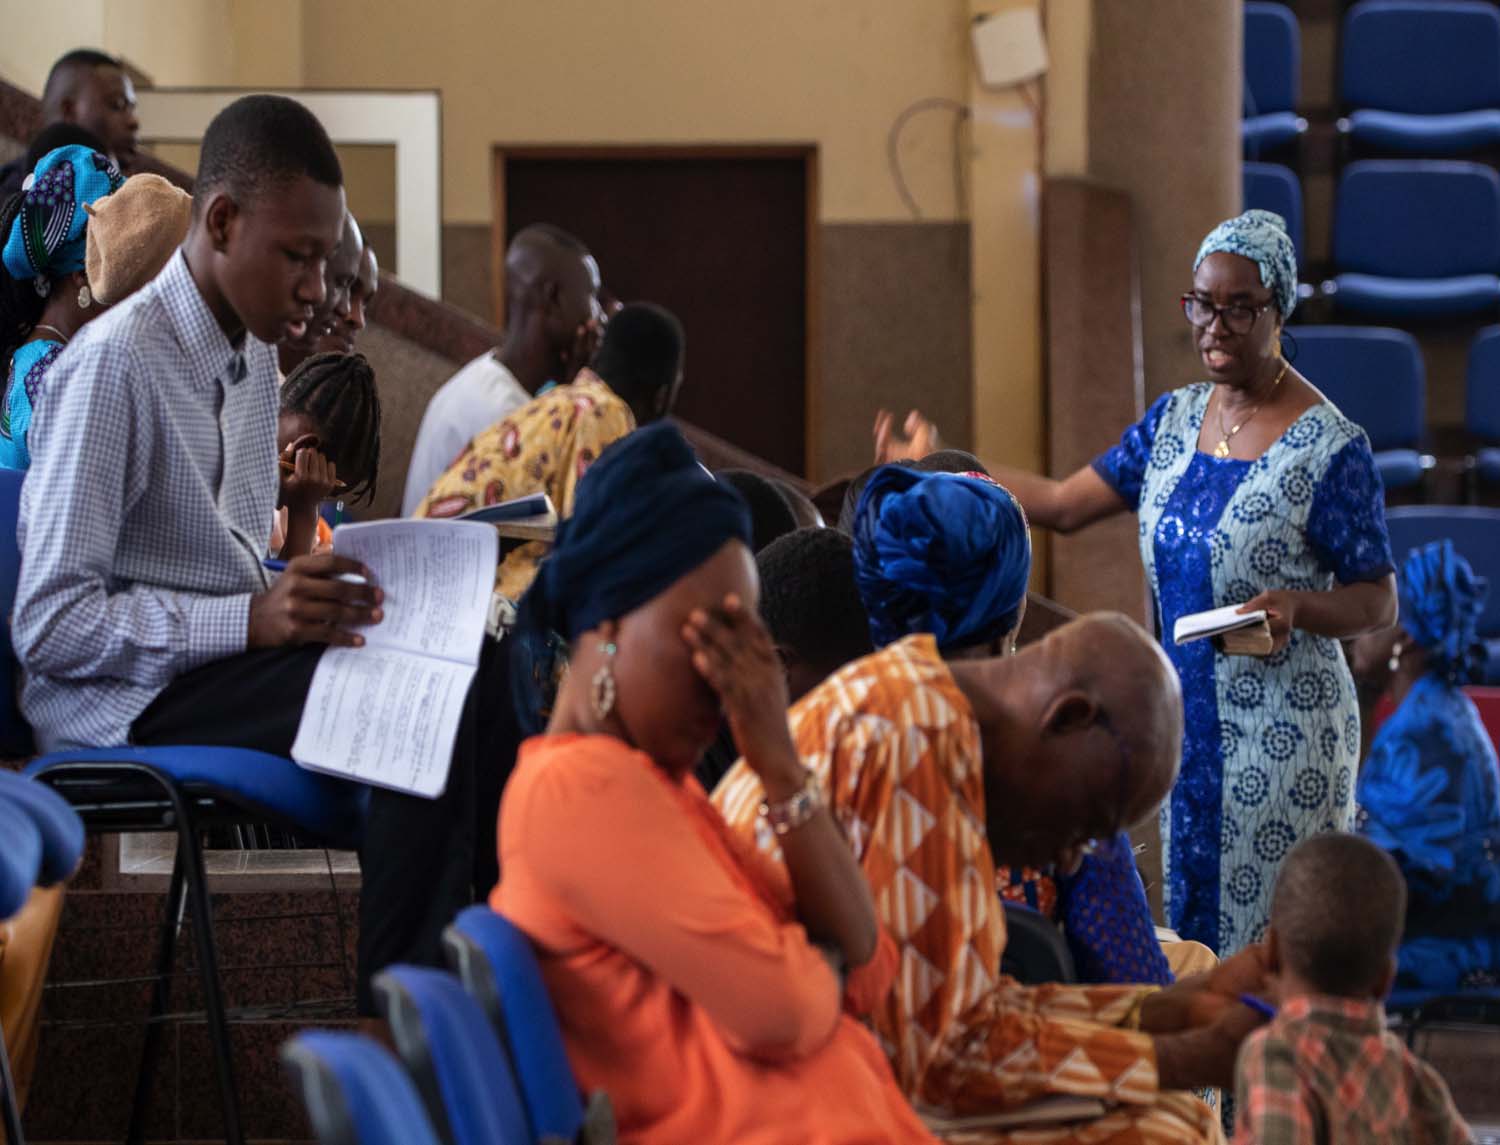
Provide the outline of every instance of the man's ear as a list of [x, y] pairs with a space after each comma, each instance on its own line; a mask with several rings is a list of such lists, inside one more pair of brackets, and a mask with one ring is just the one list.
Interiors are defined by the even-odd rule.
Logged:
[[204, 211], [204, 225], [214, 250], [222, 254], [226, 251], [230, 241], [230, 236], [240, 216], [239, 207], [228, 194], [221, 191], [214, 194]]
[[1100, 713], [1099, 704], [1084, 692], [1075, 689], [1064, 692], [1052, 700], [1043, 713], [1042, 720], [1043, 733], [1051, 735], [1062, 735], [1084, 730], [1096, 723]]
[[1388, 959], [1386, 968], [1378, 988], [1377, 998], [1383, 1000], [1389, 996], [1394, 986], [1398, 970], [1398, 959], [1393, 955]]

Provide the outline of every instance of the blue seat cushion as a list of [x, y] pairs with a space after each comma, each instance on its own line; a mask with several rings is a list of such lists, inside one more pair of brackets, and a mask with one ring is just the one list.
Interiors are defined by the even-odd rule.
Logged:
[[1477, 475], [1482, 482], [1489, 484], [1495, 484], [1500, 483], [1500, 448], [1488, 447], [1478, 451], [1475, 457]]
[[127, 762], [150, 766], [192, 794], [212, 796], [256, 818], [282, 823], [338, 847], [356, 847], [361, 839], [368, 794], [366, 787], [309, 771], [286, 758], [246, 749], [218, 746], [160, 746], [76, 750], [53, 753], [35, 761], [25, 769], [28, 775], [43, 776], [60, 764]]
[[41, 840], [41, 854], [38, 881], [45, 886], [63, 881], [75, 870], [81, 858], [85, 842], [84, 823], [65, 800], [49, 787], [30, 778], [13, 772], [0, 770], [0, 799], [17, 806], [31, 817]]
[[1425, 473], [1422, 456], [1418, 451], [1409, 449], [1376, 451], [1374, 458], [1377, 470], [1386, 490], [1410, 488], [1420, 483]]
[[1251, 157], [1267, 151], [1272, 151], [1291, 144], [1302, 134], [1305, 123], [1295, 112], [1283, 111], [1248, 117], [1242, 120], [1242, 137], [1244, 152]]
[[438, 1145], [438, 1139], [412, 1080], [392, 1054], [382, 1046], [358, 1034], [313, 1030], [298, 1035], [282, 1049], [282, 1059], [290, 1066], [302, 1090], [304, 1106], [315, 1135], [323, 1141], [357, 1142], [361, 1145]]
[[41, 863], [42, 849], [41, 837], [30, 814], [17, 803], [0, 796], [0, 859], [0, 921], [13, 916], [23, 907], [36, 883]]
[[1348, 136], [1361, 145], [1388, 152], [1421, 156], [1452, 155], [1482, 150], [1500, 143], [1500, 110], [1490, 109], [1431, 115], [1364, 109], [1353, 112], [1348, 118]]
[[1500, 304], [1500, 277], [1492, 274], [1472, 274], [1440, 279], [1397, 278], [1358, 273], [1344, 273], [1334, 279], [1337, 289], [1333, 297], [1336, 308], [1349, 312], [1388, 317], [1445, 317], [1479, 313]]

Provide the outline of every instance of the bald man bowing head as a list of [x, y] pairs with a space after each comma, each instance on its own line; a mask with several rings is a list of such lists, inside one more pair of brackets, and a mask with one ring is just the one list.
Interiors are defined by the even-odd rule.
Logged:
[[[1183, 711], [1179, 680], [1158, 646], [1139, 626], [1118, 614], [1096, 614], [1073, 621], [1010, 657], [944, 663], [931, 636], [912, 636], [846, 667], [803, 698], [790, 712], [794, 735], [816, 799], [830, 802], [871, 885], [882, 924], [895, 942], [901, 964], [896, 987], [874, 1010], [874, 1023], [904, 1089], [914, 1101], [969, 1113], [1010, 1110], [1051, 1094], [1096, 1098], [1114, 1107], [1094, 1123], [1028, 1133], [1027, 1141], [1115, 1140], [1174, 1141], [1217, 1140], [1216, 1115], [1183, 1088], [1228, 1084], [1238, 1044], [1260, 1021], [1237, 997], [1261, 986], [1265, 967], [1259, 946], [1208, 974], [1169, 987], [1022, 985], [998, 973], [1005, 944], [1005, 919], [997, 889], [996, 864], [1076, 866], [1085, 852], [1150, 816], [1171, 789], [1180, 763]], [[722, 781], [713, 799], [744, 841], [778, 857], [778, 827], [760, 811], [763, 795], [744, 761]]]

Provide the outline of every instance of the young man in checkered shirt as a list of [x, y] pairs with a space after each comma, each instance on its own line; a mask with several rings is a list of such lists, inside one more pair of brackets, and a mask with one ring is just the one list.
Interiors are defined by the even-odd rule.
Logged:
[[1396, 952], [1405, 916], [1406, 890], [1401, 873], [1389, 856], [1361, 836], [1328, 834], [1305, 840], [1287, 857], [1276, 885], [1268, 943], [1272, 972], [1278, 978], [1279, 1016], [1245, 1040], [1238, 1060], [1236, 1145], [1361, 1145], [1368, 1144], [1446, 1145], [1474, 1140], [1440, 1076], [1387, 1030], [1383, 1003], [1396, 973]]

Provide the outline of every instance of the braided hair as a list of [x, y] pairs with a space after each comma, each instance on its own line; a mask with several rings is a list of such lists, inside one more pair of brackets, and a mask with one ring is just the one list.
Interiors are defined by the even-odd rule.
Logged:
[[[24, 343], [42, 317], [47, 301], [46, 295], [38, 294], [34, 280], [17, 280], [0, 265], [0, 389], [4, 384], [3, 375], [15, 350]], [[16, 192], [0, 206], [0, 243], [8, 235], [24, 201], [24, 194]]]
[[316, 424], [324, 452], [334, 464], [339, 477], [349, 485], [348, 499], [370, 501], [373, 497], [378, 476], [381, 442], [381, 406], [373, 369], [364, 355], [328, 352], [311, 355], [288, 376], [281, 390], [281, 411], [305, 416]]

